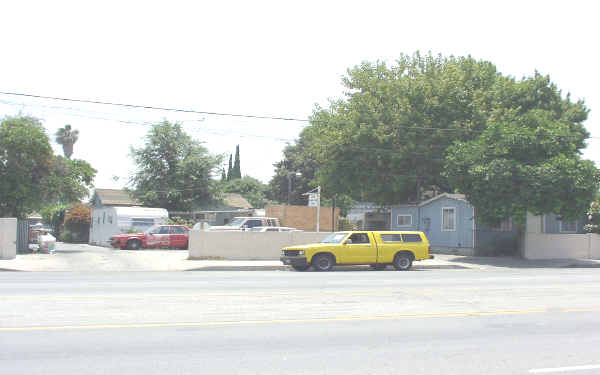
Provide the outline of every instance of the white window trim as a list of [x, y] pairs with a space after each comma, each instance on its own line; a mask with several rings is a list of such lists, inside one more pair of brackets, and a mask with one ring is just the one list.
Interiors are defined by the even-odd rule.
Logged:
[[560, 224], [559, 228], [559, 232], [562, 233], [577, 233], [577, 231], [578, 221], [576, 220], [574, 221], [575, 225], [575, 230], [573, 231], [569, 231], [563, 230], [563, 220], [559, 221]]
[[[413, 218], [412, 214], [400, 214], [398, 215], [397, 216], [396, 225], [399, 227], [410, 227], [413, 225], [412, 216]], [[400, 225], [399, 222], [399, 217], [402, 217], [400, 216], [405, 217], [410, 217], [410, 223], [406, 225]]]
[[[457, 225], [456, 221], [457, 217], [456, 211], [456, 207], [442, 207], [441, 212], [441, 231], [444, 232], [456, 232]], [[451, 210], [449, 209], [453, 210], [454, 222], [454, 228], [452, 229], [445, 229], [444, 226], [444, 210]]]

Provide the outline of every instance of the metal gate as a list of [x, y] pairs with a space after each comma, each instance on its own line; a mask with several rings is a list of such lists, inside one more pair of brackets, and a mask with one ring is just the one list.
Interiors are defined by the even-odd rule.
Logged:
[[30, 251], [28, 246], [29, 238], [29, 220], [18, 220], [17, 227], [17, 253], [26, 253]]

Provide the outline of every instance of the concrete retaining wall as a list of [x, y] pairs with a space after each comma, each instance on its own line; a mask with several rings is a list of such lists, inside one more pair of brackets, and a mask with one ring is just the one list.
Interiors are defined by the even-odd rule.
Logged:
[[211, 232], [196, 230], [190, 231], [189, 246], [189, 257], [192, 259], [207, 257], [218, 257], [228, 259], [261, 260], [268, 260], [279, 259], [282, 247], [319, 242], [331, 233], [329, 232], [226, 232]]
[[529, 259], [600, 259], [600, 235], [594, 234], [556, 234], [534, 233], [526, 233], [525, 237], [523, 253], [524, 258]]
[[16, 256], [17, 228], [17, 218], [0, 218], [0, 259], [7, 260], [14, 259]]

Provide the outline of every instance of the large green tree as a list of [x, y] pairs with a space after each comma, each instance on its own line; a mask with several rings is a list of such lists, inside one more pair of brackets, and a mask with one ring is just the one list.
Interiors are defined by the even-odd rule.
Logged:
[[[315, 178], [315, 172], [319, 167], [319, 165], [310, 152], [308, 142], [306, 138], [300, 137], [296, 143], [287, 145], [283, 150], [284, 159], [274, 164], [275, 172], [268, 185], [267, 197], [271, 200], [281, 203], [287, 203], [288, 186], [291, 187], [290, 196], [290, 204], [295, 205], [307, 205], [307, 196], [302, 194], [315, 189], [318, 185], [318, 181]], [[323, 190], [321, 196], [321, 206], [333, 206], [335, 197], [335, 206], [340, 208], [343, 215], [350, 209], [354, 202], [349, 195], [336, 193], [333, 191]]]
[[444, 176], [448, 177], [450, 184], [467, 195], [468, 200], [479, 210], [479, 217], [489, 223], [497, 223], [508, 217], [524, 218], [527, 211], [537, 214], [554, 213], [565, 219], [578, 219], [585, 212], [597, 192], [600, 175], [593, 162], [581, 158], [580, 154], [589, 135], [583, 125], [588, 112], [582, 101], [572, 103], [569, 97], [562, 98], [561, 93], [549, 78], [538, 74], [518, 82], [511, 78], [503, 78], [497, 90], [503, 93], [494, 98], [487, 128], [475, 138], [466, 142], [457, 142], [447, 150]]
[[23, 217], [42, 206], [44, 199], [45, 187], [42, 183], [50, 171], [53, 156], [49, 138], [39, 120], [31, 117], [6, 117], [0, 124], [0, 217]]
[[422, 56], [418, 53], [412, 56], [402, 55], [392, 67], [382, 62], [364, 63], [349, 70], [343, 82], [347, 90], [346, 97], [332, 102], [329, 108], [316, 107], [311, 118], [311, 125], [303, 130], [301, 137], [319, 165], [316, 178], [326, 191], [348, 194], [355, 199], [387, 204], [420, 200], [422, 190], [447, 190], [451, 187], [443, 174], [445, 149], [457, 140], [470, 140], [475, 132], [485, 129], [487, 116], [491, 100], [491, 90], [499, 74], [491, 63], [479, 61], [469, 57]]
[[71, 125], [68, 124], [61, 128], [58, 129], [55, 135], [55, 140], [58, 144], [62, 145], [64, 156], [69, 159], [70, 159], [73, 153], [73, 149], [74, 145], [77, 141], [79, 136], [79, 131], [72, 129]]
[[391, 68], [383, 63], [364, 63], [349, 70], [343, 81], [347, 89], [346, 97], [331, 102], [328, 108], [315, 107], [310, 125], [301, 132], [302, 151], [316, 161], [314, 184], [320, 184], [325, 191], [349, 194], [353, 199], [389, 204], [419, 201], [424, 190], [464, 193], [477, 209], [480, 217], [492, 224], [510, 216], [522, 218], [526, 209], [535, 213], [554, 212], [568, 219], [584, 212], [598, 186], [597, 170], [592, 163], [581, 159], [580, 154], [588, 134], [583, 126], [588, 112], [583, 102], [571, 102], [569, 96], [564, 97], [548, 77], [538, 75], [520, 80], [501, 75], [492, 63], [467, 57], [422, 56], [418, 53], [412, 56], [402, 55]]
[[71, 160], [63, 157], [53, 155], [49, 138], [40, 120], [30, 117], [7, 117], [0, 123], [0, 216], [8, 216], [23, 217], [35, 210], [39, 210], [44, 207], [71, 203], [79, 201], [88, 195], [96, 172], [87, 161], [75, 159]]
[[269, 187], [257, 179], [249, 176], [244, 176], [246, 177], [231, 180], [224, 183], [223, 186], [223, 192], [228, 193], [238, 193], [244, 197], [254, 208], [263, 208], [267, 202], [266, 193]]
[[48, 175], [44, 179], [43, 183], [44, 189], [44, 200], [46, 204], [68, 204], [74, 202], [78, 202], [90, 194], [90, 190], [93, 186], [93, 180], [97, 172], [87, 161], [78, 159], [69, 159], [58, 155], [52, 157]]
[[218, 191], [218, 182], [212, 178], [218, 174], [222, 156], [212, 155], [199, 143], [186, 134], [179, 123], [173, 123], [166, 121], [153, 125], [146, 137], [144, 146], [138, 149], [132, 148], [131, 155], [137, 167], [137, 172], [130, 178], [130, 185], [134, 196], [147, 206], [161, 207], [171, 211], [188, 211], [200, 206], [215, 202]]

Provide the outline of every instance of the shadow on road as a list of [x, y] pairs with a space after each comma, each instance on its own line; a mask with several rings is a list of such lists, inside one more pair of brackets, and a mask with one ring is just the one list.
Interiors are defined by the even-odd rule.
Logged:
[[480, 257], [475, 256], [471, 257], [458, 257], [445, 259], [445, 261], [450, 262], [486, 266], [513, 268], [600, 268], [600, 261], [592, 260], [579, 260], [559, 259], [537, 260], [530, 260], [517, 257]]

